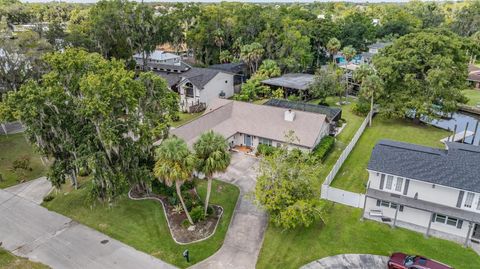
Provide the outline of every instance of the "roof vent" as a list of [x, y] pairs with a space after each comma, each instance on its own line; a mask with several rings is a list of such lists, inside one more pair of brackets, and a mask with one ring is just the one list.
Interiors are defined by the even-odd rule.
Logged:
[[284, 120], [286, 121], [293, 122], [295, 117], [295, 112], [293, 112], [293, 111], [289, 109], [290, 110], [285, 111], [284, 114]]

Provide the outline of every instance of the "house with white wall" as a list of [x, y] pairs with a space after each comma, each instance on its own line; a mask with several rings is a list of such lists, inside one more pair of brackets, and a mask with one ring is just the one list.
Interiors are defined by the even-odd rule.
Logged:
[[363, 217], [382, 222], [388, 223], [394, 227], [399, 226], [423, 233], [427, 236], [434, 236], [455, 241], [479, 250], [480, 244], [480, 147], [476, 146], [452, 142], [446, 142], [446, 149], [440, 149], [398, 142], [382, 140], [374, 148], [368, 166], [369, 177], [364, 208]]
[[[235, 74], [218, 69], [208, 68], [201, 68], [193, 67], [181, 61], [181, 57], [171, 53], [166, 53], [162, 51], [155, 51], [149, 57], [147, 61], [146, 71], [152, 71], [166, 80], [170, 89], [178, 93], [180, 97], [180, 109], [184, 112], [199, 112], [204, 110], [214, 100], [220, 98], [229, 98], [233, 96], [234, 92], [234, 78]], [[133, 57], [136, 62], [136, 70], [143, 70], [143, 62], [141, 54], [135, 54]]]
[[[227, 140], [231, 148], [240, 147], [251, 149], [251, 153], [255, 151], [259, 144], [265, 144], [276, 147], [280, 147], [297, 148], [306, 151], [311, 151], [320, 141], [325, 136], [329, 134], [329, 125], [327, 117], [321, 114], [264, 105], [260, 105], [244, 102], [221, 99], [216, 99], [206, 110], [202, 116], [192, 121], [170, 131], [170, 133], [185, 140], [189, 146], [193, 145], [200, 135], [211, 130], [224, 136]], [[290, 139], [286, 135], [292, 132], [294, 139]]]

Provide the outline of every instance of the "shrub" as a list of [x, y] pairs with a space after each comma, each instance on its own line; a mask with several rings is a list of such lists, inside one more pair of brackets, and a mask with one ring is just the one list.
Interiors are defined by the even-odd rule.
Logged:
[[214, 213], [214, 209], [213, 206], [209, 205], [207, 209], [207, 215], [212, 215]]
[[52, 195], [48, 195], [43, 198], [43, 202], [49, 202], [53, 200], [54, 198], [54, 196]]
[[190, 190], [195, 188], [196, 184], [195, 186], [195, 181], [193, 180], [189, 180], [191, 181], [185, 181], [184, 184], [183, 183], [181, 190], [182, 188], [182, 191], [186, 190]]
[[315, 161], [321, 161], [325, 160], [325, 159], [333, 148], [335, 142], [335, 138], [331, 136], [325, 136], [315, 148], [312, 153], [312, 157], [313, 157]]
[[175, 196], [171, 196], [167, 198], [169, 204], [173, 206], [174, 206], [178, 205], [179, 201], [177, 198], [176, 194]]
[[13, 170], [23, 169], [24, 170], [31, 170], [30, 163], [30, 158], [27, 156], [23, 156], [14, 160], [12, 165]]
[[190, 225], [190, 221], [189, 223], [188, 219], [184, 219], [181, 223], [181, 226], [184, 228], [188, 228]]
[[199, 206], [196, 206], [191, 210], [190, 215], [194, 223], [196, 223], [200, 221], [205, 219], [204, 211], [203, 207]]
[[85, 177], [86, 176], [90, 175], [91, 171], [87, 168], [89, 167], [81, 167], [79, 170], [79, 176]]
[[352, 112], [360, 116], [365, 116], [369, 113], [370, 109], [370, 104], [367, 102], [363, 101], [359, 101], [357, 104], [356, 102], [352, 108]]
[[277, 149], [274, 147], [269, 145], [263, 144], [259, 144], [257, 148], [256, 156], [271, 156]]

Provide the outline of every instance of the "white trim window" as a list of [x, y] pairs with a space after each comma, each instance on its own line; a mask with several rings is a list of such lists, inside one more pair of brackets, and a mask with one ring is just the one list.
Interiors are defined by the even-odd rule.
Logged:
[[402, 192], [403, 186], [403, 185], [405, 181], [403, 177], [395, 177], [392, 175], [386, 175], [385, 189], [388, 190], [398, 192]]
[[387, 179], [385, 188], [389, 190], [392, 190], [393, 182], [394, 177], [391, 175], [387, 175]]
[[445, 224], [451, 226], [453, 226], [459, 229], [461, 229], [463, 224], [463, 221], [459, 219], [451, 217], [444, 215], [439, 214], [435, 214], [432, 220], [432, 222], [435, 222]]
[[472, 206], [475, 194], [470, 192], [468, 192], [465, 199], [464, 206], [464, 207], [468, 208], [472, 208]]
[[267, 145], [272, 146], [272, 140], [266, 138], [260, 137], [259, 138], [259, 144], [263, 144]]

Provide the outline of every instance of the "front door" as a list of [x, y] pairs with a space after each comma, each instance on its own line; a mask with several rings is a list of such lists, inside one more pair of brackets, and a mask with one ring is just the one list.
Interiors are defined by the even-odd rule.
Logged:
[[252, 137], [249, 135], [245, 135], [244, 138], [245, 146], [250, 147], [252, 146]]
[[472, 239], [480, 240], [480, 224], [475, 224], [472, 235]]

